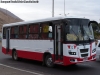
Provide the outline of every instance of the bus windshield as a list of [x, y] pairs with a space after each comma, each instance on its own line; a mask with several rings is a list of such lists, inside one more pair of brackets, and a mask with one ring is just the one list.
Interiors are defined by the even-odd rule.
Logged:
[[91, 40], [95, 39], [94, 38], [92, 27], [91, 25], [89, 26], [88, 27], [89, 20], [87, 19], [69, 19], [70, 21], [68, 24], [68, 26], [67, 24], [65, 28], [66, 32], [66, 37], [67, 41], [85, 41], [90, 39]]

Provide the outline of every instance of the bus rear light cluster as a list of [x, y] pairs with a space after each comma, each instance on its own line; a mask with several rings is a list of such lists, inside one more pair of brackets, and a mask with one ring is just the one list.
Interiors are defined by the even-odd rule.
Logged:
[[76, 52], [69, 52], [70, 55], [76, 55]]

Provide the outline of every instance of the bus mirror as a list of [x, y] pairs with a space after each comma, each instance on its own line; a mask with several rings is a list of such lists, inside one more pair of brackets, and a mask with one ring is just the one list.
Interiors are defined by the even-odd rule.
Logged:
[[90, 21], [88, 25], [89, 27], [92, 23], [92, 25], [99, 26], [99, 24], [95, 21]]
[[90, 23], [95, 23], [97, 25], [99, 24], [95, 21], [90, 21], [88, 25], [92, 24]]
[[97, 31], [95, 32], [100, 32], [99, 24], [95, 21], [90, 21], [88, 25], [89, 27], [91, 24], [94, 32]]
[[95, 39], [99, 39], [100, 35], [100, 31], [99, 24], [95, 21], [91, 21], [90, 20], [89, 25], [92, 25], [93, 33], [94, 33], [94, 37]]

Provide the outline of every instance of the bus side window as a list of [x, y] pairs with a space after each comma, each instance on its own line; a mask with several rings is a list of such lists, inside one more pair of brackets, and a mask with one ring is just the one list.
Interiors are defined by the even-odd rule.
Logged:
[[52, 23], [48, 23], [50, 22], [46, 23], [42, 23], [41, 26], [41, 38], [44, 39], [48, 39], [52, 38]]
[[24, 26], [19, 26], [19, 39], [27, 39], [27, 25], [22, 25]]
[[39, 29], [39, 24], [32, 24], [30, 25], [29, 26], [29, 34], [28, 38], [31, 39], [38, 39], [39, 37], [39, 31], [40, 27]]
[[3, 28], [3, 39], [6, 39], [6, 28]]
[[33, 34], [32, 36], [33, 29], [33, 25], [29, 25], [28, 32], [29, 34], [28, 39], [33, 39]]
[[41, 36], [42, 39], [48, 39], [49, 27], [49, 23], [42, 23], [41, 25], [42, 29]]
[[19, 26], [19, 39], [23, 39], [23, 34], [22, 36], [23, 32], [23, 26]]
[[49, 38], [52, 38], [52, 33], [49, 32]]
[[27, 32], [28, 30], [27, 29], [27, 25], [24, 25], [23, 28], [23, 38], [26, 39], [28, 38]]
[[14, 29], [15, 40], [16, 39], [18, 39], [18, 34], [19, 30], [18, 32], [18, 27], [17, 25]]
[[48, 37], [51, 38], [52, 38], [52, 26], [49, 26], [49, 33]]
[[18, 39], [18, 26], [14, 26], [16, 27], [11, 27], [11, 37], [9, 38], [14, 39]]
[[10, 38], [13, 39], [14, 37], [14, 28], [12, 26], [11, 29], [10, 34], [11, 34]]
[[34, 24], [33, 27], [33, 39], [38, 39], [39, 37], [39, 31], [40, 27], [39, 24]]

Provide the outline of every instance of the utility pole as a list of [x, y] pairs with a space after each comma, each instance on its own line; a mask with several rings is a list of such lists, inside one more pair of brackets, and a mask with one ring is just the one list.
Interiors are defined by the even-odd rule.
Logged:
[[64, 1], [64, 16], [66, 16], [65, 11], [65, 0]]
[[[6, 9], [6, 13], [7, 19], [7, 23], [11, 23], [8, 21], [10, 21], [7, 10], [7, 6]], [[6, 6], [6, 3], [5, 4]]]
[[52, 17], [54, 17], [54, 0], [52, 0]]

